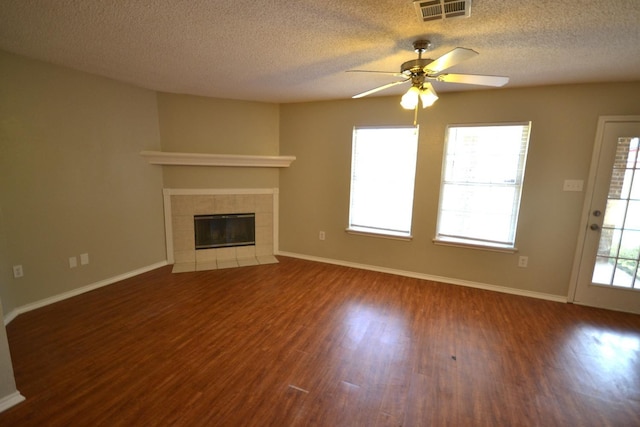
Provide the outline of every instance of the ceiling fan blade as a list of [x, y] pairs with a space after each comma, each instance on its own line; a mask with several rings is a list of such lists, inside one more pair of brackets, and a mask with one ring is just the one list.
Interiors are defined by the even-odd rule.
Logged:
[[436, 74], [461, 62], [476, 56], [479, 53], [471, 49], [458, 47], [443, 55], [426, 65], [423, 69], [426, 74]]
[[437, 80], [446, 82], [479, 85], [498, 87], [504, 86], [509, 81], [509, 77], [499, 76], [478, 75], [462, 74], [442, 74], [437, 76]]
[[348, 70], [345, 72], [352, 72], [369, 73], [373, 73], [390, 75], [400, 77], [406, 77], [403, 73], [393, 72], [382, 71], [362, 70]]
[[405, 80], [394, 82], [375, 88], [359, 94], [353, 96], [352, 98], [359, 98], [372, 94], [376, 92], [381, 91], [396, 85], [405, 83], [411, 80], [409, 79], [405, 79]]

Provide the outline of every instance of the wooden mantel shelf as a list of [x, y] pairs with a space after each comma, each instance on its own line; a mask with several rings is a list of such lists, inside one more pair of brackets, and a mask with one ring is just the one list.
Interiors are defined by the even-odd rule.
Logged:
[[146, 159], [150, 164], [161, 165], [202, 166], [244, 167], [274, 167], [281, 168], [288, 167], [297, 158], [294, 156], [277, 156], [243, 155], [211, 154], [152, 151], [141, 151], [140, 155]]

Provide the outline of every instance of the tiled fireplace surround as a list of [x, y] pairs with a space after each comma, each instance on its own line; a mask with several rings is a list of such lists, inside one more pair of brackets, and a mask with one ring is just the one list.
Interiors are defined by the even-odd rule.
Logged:
[[[173, 273], [237, 267], [243, 266], [274, 263], [278, 262], [274, 255], [277, 247], [277, 223], [278, 189], [164, 189], [164, 202], [167, 254], [168, 262], [174, 264]], [[256, 237], [256, 246], [244, 246], [195, 250], [194, 225], [194, 215], [216, 214], [251, 213], [255, 213]]]

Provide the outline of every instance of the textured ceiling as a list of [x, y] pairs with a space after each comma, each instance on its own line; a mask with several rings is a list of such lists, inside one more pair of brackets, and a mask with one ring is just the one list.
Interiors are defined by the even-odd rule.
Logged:
[[[511, 0], [473, 0], [470, 17], [427, 22], [418, 19], [411, 0], [285, 0], [0, 0], [0, 49], [160, 91], [234, 99], [274, 102], [290, 102], [348, 98], [356, 94], [396, 79], [386, 75], [344, 72], [351, 69], [398, 71], [401, 63], [415, 58], [411, 42], [419, 38], [432, 40], [432, 48], [425, 57], [435, 58], [458, 46], [475, 49], [481, 55], [446, 70], [451, 72], [510, 76], [509, 87], [591, 82], [640, 81], [640, 0], [515, 1]], [[439, 92], [477, 89], [477, 86], [438, 82], [434, 85]], [[402, 93], [406, 88], [395, 86], [374, 96]]]

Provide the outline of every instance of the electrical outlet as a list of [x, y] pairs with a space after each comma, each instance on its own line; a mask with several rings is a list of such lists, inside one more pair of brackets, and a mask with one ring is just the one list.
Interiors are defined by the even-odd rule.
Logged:
[[77, 257], [73, 256], [71, 257], [69, 257], [69, 268], [76, 268], [78, 264], [77, 261]]
[[525, 268], [528, 266], [528, 257], [526, 256], [520, 256], [518, 260], [518, 267]]
[[85, 265], [89, 264], [89, 255], [88, 253], [84, 253], [80, 255], [80, 263], [81, 265]]
[[14, 265], [13, 268], [13, 272], [14, 278], [19, 278], [23, 277], [24, 274], [22, 265]]
[[325, 233], [324, 231], [320, 231], [319, 234], [319, 240], [320, 240], [324, 241], [326, 236], [325, 237]]

